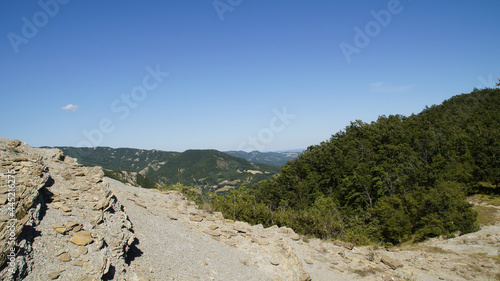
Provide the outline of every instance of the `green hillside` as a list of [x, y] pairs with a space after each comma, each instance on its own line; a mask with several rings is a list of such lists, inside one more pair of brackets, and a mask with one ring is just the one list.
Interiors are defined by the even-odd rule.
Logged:
[[112, 178], [127, 184], [126, 183], [145, 188], [157, 188], [158, 186], [155, 182], [145, 177], [139, 173], [123, 170], [104, 170], [105, 177], [106, 176]]
[[158, 150], [145, 150], [130, 148], [91, 147], [93, 148], [81, 147], [56, 147], [62, 150], [64, 154], [77, 159], [80, 164], [91, 166], [101, 166], [105, 169], [112, 170], [128, 170], [138, 172], [146, 168], [158, 165], [162, 165], [180, 154], [179, 152], [170, 152]]
[[227, 154], [237, 157], [245, 159], [249, 161], [259, 163], [263, 163], [278, 166], [282, 166], [291, 160], [295, 159], [301, 153], [297, 152], [264, 152], [254, 151], [250, 152], [240, 151], [226, 151]]
[[109, 175], [123, 181], [124, 176], [128, 176], [128, 182], [132, 182], [131, 175], [138, 181], [147, 183], [148, 187], [152, 186], [151, 180], [160, 185], [164, 184], [171, 185], [179, 183], [199, 188], [205, 191], [225, 191], [243, 185], [250, 186], [260, 181], [269, 179], [279, 171], [280, 167], [266, 164], [255, 163], [214, 150], [188, 150], [182, 153], [153, 150], [145, 150], [126, 148], [115, 149], [107, 147], [86, 148], [66, 147], [58, 147], [66, 155], [77, 158], [80, 164], [92, 166], [98, 165], [108, 170]]
[[257, 185], [253, 189], [232, 191], [230, 195], [214, 197], [213, 204], [216, 209], [224, 212], [225, 216], [254, 223], [286, 225], [303, 234], [348, 240], [360, 244], [371, 242], [398, 243], [410, 240], [419, 241], [429, 237], [471, 232], [477, 229], [476, 219], [477, 215], [466, 201], [466, 195], [491, 186], [497, 186], [493, 191], [499, 193], [500, 169], [500, 89], [486, 89], [453, 97], [436, 106], [425, 109], [419, 114], [406, 117], [400, 115], [380, 116], [377, 121], [368, 124], [361, 121], [355, 121], [323, 143], [311, 146], [296, 159], [287, 163], [277, 177]]

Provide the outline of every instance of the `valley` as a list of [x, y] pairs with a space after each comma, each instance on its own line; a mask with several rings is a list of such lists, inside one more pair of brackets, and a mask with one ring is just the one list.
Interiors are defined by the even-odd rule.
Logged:
[[116, 179], [134, 185], [153, 189], [157, 185], [167, 185], [181, 184], [197, 188], [202, 192], [225, 192], [243, 185], [250, 187], [260, 181], [270, 179], [279, 172], [280, 168], [277, 164], [283, 164], [287, 161], [297, 157], [299, 153], [278, 153], [270, 152], [266, 153], [256, 152], [229, 152], [225, 153], [214, 150], [188, 150], [184, 152], [175, 152], [156, 150], [145, 150], [129, 148], [121, 148], [97, 147], [93, 148], [57, 147], [67, 155], [75, 158], [83, 164], [91, 166], [100, 166], [104, 168], [106, 175]]

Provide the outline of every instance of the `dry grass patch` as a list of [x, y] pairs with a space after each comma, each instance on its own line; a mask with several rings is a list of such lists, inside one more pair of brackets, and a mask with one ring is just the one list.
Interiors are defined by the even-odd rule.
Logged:
[[366, 268], [364, 269], [355, 269], [354, 272], [355, 273], [361, 276], [361, 277], [365, 277], [369, 275], [375, 274], [376, 272], [374, 268]]
[[490, 258], [494, 260], [496, 262], [494, 263], [500, 264], [500, 253], [499, 255], [493, 256], [488, 256], [488, 258]]
[[434, 246], [423, 245], [419, 244], [412, 244], [414, 245], [404, 247], [403, 249], [405, 250], [414, 251], [423, 251], [428, 253], [445, 254], [454, 254], [456, 253], [450, 250], [449, 250]]
[[473, 206], [474, 210], [477, 211], [478, 215], [478, 219], [477, 219], [480, 226], [484, 226], [493, 225], [497, 223], [499, 210], [493, 207], [477, 206]]
[[447, 250], [439, 247], [433, 246], [425, 246], [424, 249], [426, 252], [433, 253], [447, 254], [454, 253], [453, 251]]
[[498, 255], [488, 255], [485, 253], [470, 253], [472, 254], [468, 254], [468, 256], [474, 259], [482, 261], [491, 260], [493, 260], [496, 264], [500, 264], [500, 254]]
[[405, 281], [417, 281], [417, 279], [413, 276], [413, 272], [410, 276], [399, 274], [401, 273], [397, 273], [396, 276]]
[[468, 201], [471, 202], [484, 203], [495, 206], [500, 207], [500, 196], [495, 195], [477, 194], [469, 197], [468, 196]]

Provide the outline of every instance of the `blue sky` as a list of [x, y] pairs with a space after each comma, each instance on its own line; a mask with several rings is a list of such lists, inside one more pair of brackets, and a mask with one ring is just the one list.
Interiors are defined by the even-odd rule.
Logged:
[[1, 137], [19, 139], [33, 146], [106, 146], [183, 151], [187, 149], [250, 150], [270, 151], [303, 148], [324, 141], [356, 119], [371, 122], [381, 115], [418, 113], [427, 105], [438, 104], [454, 95], [470, 92], [473, 88], [493, 87], [500, 74], [499, 1], [417, 1], [403, 0], [363, 1], [229, 0], [127, 1], [25, 0], [0, 2], [0, 91], [2, 99], [0, 105]]

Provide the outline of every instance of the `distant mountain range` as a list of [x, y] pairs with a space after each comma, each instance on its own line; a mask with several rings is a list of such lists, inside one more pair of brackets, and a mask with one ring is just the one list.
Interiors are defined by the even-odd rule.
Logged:
[[250, 186], [262, 180], [269, 179], [280, 171], [280, 165], [291, 159], [297, 157], [298, 153], [291, 153], [231, 152], [225, 153], [215, 150], [188, 150], [184, 152], [173, 152], [157, 150], [145, 150], [129, 148], [121, 148], [97, 147], [93, 148], [57, 147], [62, 150], [64, 154], [78, 159], [79, 163], [89, 166], [101, 166], [107, 170], [106, 175], [122, 181], [137, 185], [146, 185], [143, 187], [153, 187], [155, 183], [160, 185], [164, 184], [169, 185], [178, 183], [199, 188], [203, 191], [215, 191], [222, 192], [243, 185]]
[[281, 166], [285, 164], [289, 161], [297, 157], [301, 154], [303, 150], [293, 150], [295, 151], [273, 152], [264, 152], [254, 151], [250, 152], [240, 151], [226, 151], [225, 153], [233, 156], [242, 158], [253, 162], [264, 163], [272, 165]]

